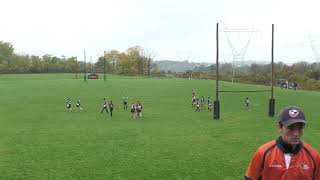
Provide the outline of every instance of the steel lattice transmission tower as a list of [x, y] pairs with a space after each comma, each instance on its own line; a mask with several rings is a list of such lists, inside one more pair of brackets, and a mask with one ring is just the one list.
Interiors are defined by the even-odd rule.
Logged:
[[320, 36], [312, 35], [310, 33], [308, 37], [309, 39], [310, 46], [314, 54], [317, 65], [318, 65], [317, 68], [320, 69], [320, 56], [318, 50], [317, 51], [317, 46], [320, 46], [315, 43], [315, 42], [317, 38], [319, 42]]
[[[234, 78], [235, 68], [237, 67], [244, 66], [244, 57], [248, 48], [250, 41], [252, 38], [254, 32], [258, 32], [256, 30], [252, 29], [230, 29], [226, 28], [225, 27], [224, 32], [227, 38], [228, 43], [232, 51], [233, 60], [232, 65], [232, 83], [234, 82]], [[242, 34], [246, 34], [248, 35], [248, 39], [243, 43], [242, 47], [237, 47], [234, 45], [236, 44], [231, 41], [231, 33], [235, 34], [236, 32], [238, 35]]]

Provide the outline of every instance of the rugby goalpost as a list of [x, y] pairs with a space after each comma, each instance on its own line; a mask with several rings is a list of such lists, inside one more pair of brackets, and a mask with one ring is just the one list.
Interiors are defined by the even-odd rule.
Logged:
[[220, 91], [219, 88], [219, 23], [217, 23], [216, 26], [216, 90], [214, 104], [213, 119], [220, 119], [220, 106], [219, 93], [222, 92], [236, 92], [234, 93], [241, 92], [257, 92], [270, 91], [271, 93], [271, 95], [269, 101], [269, 117], [274, 117], [275, 102], [274, 95], [274, 48], [274, 24], [272, 24], [272, 28], [271, 52], [271, 89], [261, 90], [253, 90], [247, 91], [249, 90], [229, 91]]

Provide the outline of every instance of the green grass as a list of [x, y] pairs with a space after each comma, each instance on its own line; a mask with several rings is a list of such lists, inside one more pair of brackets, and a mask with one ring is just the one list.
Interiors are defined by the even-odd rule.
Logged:
[[[253, 153], [262, 144], [280, 136], [275, 127], [276, 119], [267, 117], [269, 92], [251, 93], [225, 93], [220, 95], [221, 105], [221, 120], [213, 120], [212, 113], [205, 111], [197, 113], [191, 109], [191, 89], [196, 89], [198, 95], [215, 96], [215, 82], [206, 80], [162, 79], [153, 79], [133, 77], [109, 76], [107, 81], [99, 80], [90, 80], [84, 83], [79, 75], [80, 79], [76, 80], [73, 74], [36, 74], [32, 75], [0, 75], [0, 179], [193, 179], [243, 179], [244, 174]], [[305, 141], [318, 150], [320, 135], [319, 109], [320, 93], [316, 92], [283, 90], [275, 89], [276, 107], [276, 115], [281, 108], [288, 105], [297, 105], [304, 110], [309, 123], [305, 131]], [[137, 121], [130, 118], [129, 112], [123, 112], [121, 101], [124, 91], [130, 97], [129, 102], [138, 100], [142, 102], [144, 108], [143, 117]], [[269, 87], [221, 82], [221, 89], [227, 90], [238, 89], [242, 90], [265, 89]], [[100, 113], [103, 98], [112, 99], [115, 105], [114, 118]], [[65, 112], [66, 102], [67, 97], [72, 99], [74, 107], [76, 98], [80, 97], [84, 112]], [[250, 98], [252, 108], [249, 112], [244, 110], [243, 101], [246, 95]]]

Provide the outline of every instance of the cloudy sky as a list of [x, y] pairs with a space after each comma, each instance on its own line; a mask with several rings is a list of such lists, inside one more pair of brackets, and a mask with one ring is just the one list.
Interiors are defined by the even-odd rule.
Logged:
[[[155, 1], [147, 0], [19, 0], [1, 0], [0, 13], [0, 40], [13, 43], [16, 53], [40, 55], [49, 54], [57, 56], [76, 56], [83, 59], [83, 50], [94, 60], [106, 50], [116, 49], [124, 52], [129, 46], [140, 45], [151, 52], [156, 60], [188, 60], [194, 62], [215, 62], [215, 39], [216, 23], [219, 23], [220, 43], [220, 61], [232, 61], [233, 54], [240, 55], [249, 38], [250, 40], [243, 60], [270, 61], [271, 51], [271, 23], [275, 24], [275, 61], [294, 62], [301, 60], [310, 61], [316, 60], [310, 41], [313, 40], [314, 47], [320, 51], [320, 22], [317, 18], [320, 2], [315, 0], [224, 0], [161, 0]], [[235, 29], [241, 30], [244, 32], [229, 32]], [[254, 31], [252, 35], [245, 30]]]

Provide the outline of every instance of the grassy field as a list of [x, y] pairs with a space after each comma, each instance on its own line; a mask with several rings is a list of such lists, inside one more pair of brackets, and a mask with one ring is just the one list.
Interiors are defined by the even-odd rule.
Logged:
[[[227, 93], [221, 94], [221, 120], [213, 120], [212, 113], [207, 111], [195, 112], [191, 107], [191, 89], [196, 89], [197, 96], [215, 96], [215, 82], [206, 80], [162, 79], [153, 79], [134, 77], [108, 76], [108, 81], [98, 80], [92, 80], [85, 82], [81, 79], [75, 80], [73, 74], [34, 74], [32, 75], [0, 75], [0, 179], [218, 179], [242, 179], [251, 157], [258, 146], [279, 136], [275, 126], [277, 118], [268, 118], [268, 100], [271, 92], [249, 93]], [[276, 89], [275, 90], [276, 106], [277, 115], [281, 108], [288, 105], [297, 105], [304, 110], [309, 123], [305, 130], [304, 140], [320, 151], [319, 113], [320, 92], [284, 90]], [[123, 112], [121, 101], [124, 92], [130, 97], [129, 102], [140, 100], [144, 108], [143, 117], [137, 121], [130, 118], [129, 112]], [[221, 82], [221, 90], [248, 90], [265, 89], [268, 87]], [[103, 98], [112, 99], [115, 105], [114, 115], [112, 118], [106, 114], [100, 114]], [[84, 112], [65, 112], [66, 98], [71, 98], [74, 106], [78, 96], [81, 100]], [[246, 96], [250, 97], [251, 105], [251, 111], [244, 110], [243, 101]]]

